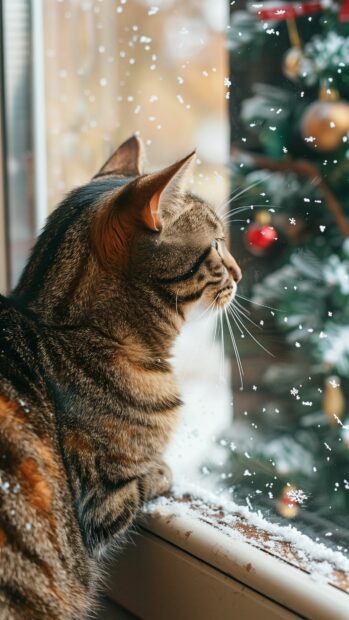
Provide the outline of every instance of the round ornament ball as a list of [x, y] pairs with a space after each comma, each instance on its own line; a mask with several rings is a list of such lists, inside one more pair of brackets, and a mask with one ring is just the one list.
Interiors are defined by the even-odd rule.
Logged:
[[291, 80], [295, 80], [300, 76], [302, 62], [304, 58], [304, 55], [302, 51], [299, 47], [291, 47], [285, 54], [283, 60], [283, 72], [285, 76]]
[[308, 106], [301, 121], [301, 133], [311, 147], [325, 152], [337, 149], [340, 145], [344, 136], [349, 130], [349, 104], [343, 101], [326, 101], [318, 100]]
[[247, 229], [244, 236], [245, 244], [250, 253], [256, 256], [265, 256], [273, 249], [279, 237], [276, 228], [270, 224], [271, 219], [269, 213], [265, 212], [259, 212], [256, 218], [256, 222], [250, 224]]
[[297, 494], [297, 488], [293, 485], [288, 484], [282, 490], [281, 494], [277, 501], [276, 505], [277, 511], [281, 516], [288, 519], [292, 519], [296, 517], [299, 513], [300, 509], [299, 503], [296, 498]]

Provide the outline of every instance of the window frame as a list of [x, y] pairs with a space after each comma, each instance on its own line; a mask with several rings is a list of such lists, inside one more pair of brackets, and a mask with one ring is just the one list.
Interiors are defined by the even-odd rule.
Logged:
[[[287, 556], [283, 560], [241, 539], [231, 538], [212, 525], [199, 518], [195, 519], [169, 512], [146, 515], [135, 536], [136, 544], [127, 546], [110, 565], [107, 577], [109, 597], [140, 618], [152, 620], [182, 620], [198, 618], [206, 620], [231, 618], [235, 611], [239, 620], [249, 620], [258, 613], [259, 620], [290, 620], [294, 618], [313, 618], [317, 620], [344, 620], [348, 618], [349, 599], [347, 594], [326, 583], [316, 584], [308, 573], [289, 563]], [[36, 35], [42, 30], [42, 0], [33, 3], [33, 27], [32, 31], [34, 84], [34, 136], [36, 207], [36, 226], [40, 230], [46, 211], [46, 169], [45, 136], [40, 128], [45, 110], [44, 101], [43, 40]], [[0, 102], [0, 290], [6, 290], [8, 279], [6, 263], [6, 190], [4, 168], [3, 101]], [[0, 82], [3, 83], [3, 76], [0, 72]]]
[[0, 11], [0, 90], [1, 94], [0, 99], [0, 293], [6, 293], [8, 288], [9, 278], [8, 256], [7, 237], [8, 226], [7, 225], [6, 200], [6, 186], [5, 163], [4, 152], [5, 154], [4, 109], [4, 61], [3, 38], [3, 26], [2, 11]]

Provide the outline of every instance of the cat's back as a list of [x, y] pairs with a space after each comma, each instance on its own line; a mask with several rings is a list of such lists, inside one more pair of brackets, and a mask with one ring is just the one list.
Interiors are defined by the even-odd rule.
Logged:
[[9, 395], [17, 393], [25, 392], [25, 395], [38, 398], [38, 391], [43, 387], [40, 375], [38, 348], [40, 337], [35, 321], [19, 309], [11, 299], [0, 295], [0, 388], [2, 393], [9, 391]]
[[70, 490], [61, 456], [56, 418], [46, 385], [41, 351], [42, 339], [34, 319], [19, 310], [11, 300], [1, 296], [0, 301], [0, 616], [1, 620], [52, 618], [56, 619], [83, 617], [87, 605], [90, 574], [89, 560], [86, 554], [73, 510]]

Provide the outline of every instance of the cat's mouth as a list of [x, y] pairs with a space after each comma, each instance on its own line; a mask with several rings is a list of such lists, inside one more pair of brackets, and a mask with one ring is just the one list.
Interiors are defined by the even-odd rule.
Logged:
[[220, 290], [217, 294], [215, 298], [215, 306], [219, 308], [223, 308], [229, 304], [233, 299], [236, 293], [236, 284], [232, 284], [234, 285], [230, 285], [226, 286]]

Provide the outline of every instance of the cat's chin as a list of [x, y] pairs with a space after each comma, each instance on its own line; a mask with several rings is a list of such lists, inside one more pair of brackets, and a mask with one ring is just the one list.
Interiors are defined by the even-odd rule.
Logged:
[[237, 288], [236, 285], [229, 285], [220, 290], [216, 296], [214, 302], [215, 307], [219, 309], [223, 308], [230, 304], [230, 302], [234, 299], [236, 292]]

